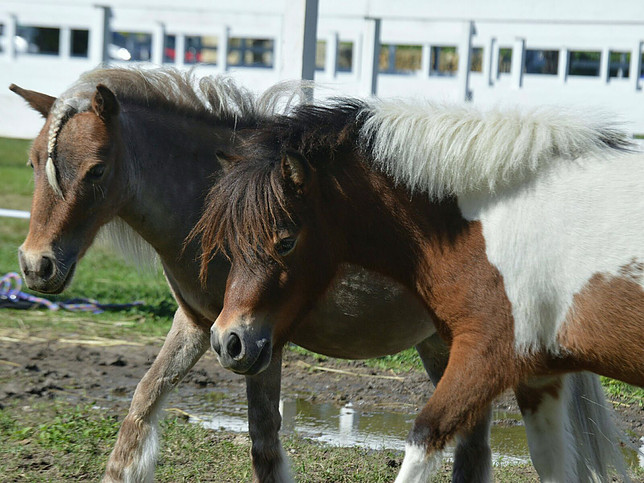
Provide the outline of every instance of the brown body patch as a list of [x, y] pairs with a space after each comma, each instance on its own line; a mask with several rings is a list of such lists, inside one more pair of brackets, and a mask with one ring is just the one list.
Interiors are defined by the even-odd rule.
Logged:
[[546, 381], [542, 385], [528, 384], [523, 383], [519, 384], [515, 391], [516, 398], [521, 410], [522, 414], [528, 412], [533, 414], [537, 412], [545, 396], [548, 395], [554, 399], [558, 399], [562, 388], [562, 379], [559, 377], [554, 379]]
[[628, 383], [644, 387], [644, 291], [638, 281], [638, 274], [641, 270], [631, 264], [621, 270], [618, 276], [595, 274], [581, 291], [574, 296], [573, 303], [558, 337], [560, 345], [574, 357], [583, 360], [584, 368], [600, 374], [619, 379]]

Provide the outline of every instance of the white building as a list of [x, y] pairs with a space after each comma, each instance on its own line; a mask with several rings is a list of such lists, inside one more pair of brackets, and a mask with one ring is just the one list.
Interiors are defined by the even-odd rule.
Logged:
[[[582, 4], [572, 0], [521, 2], [513, 0], [455, 0], [448, 2], [429, 0], [318, 0], [300, 0], [246, 0], [237, 2], [184, 0], [104, 0], [99, 7], [91, 0], [0, 0], [0, 87], [12, 83], [55, 95], [61, 92], [83, 72], [103, 62], [119, 64], [136, 61], [195, 68], [199, 75], [226, 72], [257, 92], [282, 79], [315, 76], [315, 80], [337, 87], [337, 93], [354, 95], [413, 96], [473, 102], [479, 104], [564, 105], [599, 106], [616, 113], [635, 134], [644, 134], [643, 54], [644, 32], [644, 2], [640, 0], [588, 0]], [[33, 137], [43, 122], [14, 94], [0, 89], [0, 136]]]

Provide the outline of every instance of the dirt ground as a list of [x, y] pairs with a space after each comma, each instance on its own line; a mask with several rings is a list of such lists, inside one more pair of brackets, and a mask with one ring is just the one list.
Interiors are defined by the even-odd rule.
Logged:
[[[16, 339], [2, 337], [0, 343], [0, 406], [14, 400], [27, 397], [66, 398], [73, 402], [95, 402], [120, 419], [126, 414], [131, 396], [138, 382], [154, 360], [161, 345], [117, 345], [113, 346], [93, 345], [94, 341], [59, 339], [46, 340]], [[350, 402], [366, 410], [382, 410], [412, 413], [425, 403], [434, 389], [425, 374], [414, 371], [400, 375], [368, 367], [364, 362], [323, 359], [310, 355], [287, 350], [283, 366], [282, 393], [290, 397], [298, 397], [319, 402], [335, 402], [340, 406]], [[213, 353], [209, 351], [198, 363], [169, 398], [167, 405], [187, 410], [214, 391], [224, 392], [230, 397], [241, 401], [245, 399], [244, 379], [220, 367]], [[633, 442], [644, 435], [644, 409], [635, 404], [616, 402], [615, 407], [619, 424], [633, 435]], [[497, 409], [515, 412], [519, 411], [512, 395], [506, 394], [495, 402]]]

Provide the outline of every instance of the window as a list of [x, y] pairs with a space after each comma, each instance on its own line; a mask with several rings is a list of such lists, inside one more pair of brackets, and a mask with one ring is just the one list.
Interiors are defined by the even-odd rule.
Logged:
[[559, 54], [559, 50], [537, 50], [527, 49], [525, 52], [523, 72], [529, 74], [557, 75], [558, 71]]
[[186, 36], [185, 41], [184, 64], [194, 64], [198, 63], [207, 64], [217, 64], [218, 48], [218, 38], [211, 36]]
[[599, 76], [601, 56], [601, 52], [597, 51], [569, 51], [568, 75], [585, 76]]
[[60, 48], [60, 28], [50, 28], [18, 25], [16, 28], [16, 35], [15, 44], [17, 53], [25, 54], [58, 55]]
[[483, 48], [479, 47], [473, 47], [472, 49], [470, 61], [470, 72], [482, 72], [483, 60]]
[[448, 46], [436, 46], [431, 48], [431, 52], [430, 75], [439, 76], [455, 76], [458, 68], [458, 53], [456, 47]]
[[422, 46], [418, 45], [388, 45], [386, 44], [381, 46], [379, 61], [379, 72], [383, 73], [400, 74], [409, 74], [421, 70], [422, 54]]
[[318, 71], [323, 71], [325, 68], [326, 56], [327, 42], [323, 40], [321, 41], [317, 41], [316, 45], [315, 68]]
[[229, 49], [227, 57], [228, 64], [232, 66], [247, 67], [264, 67], [269, 68], [273, 66], [273, 57], [274, 41], [270, 39], [234, 38], [229, 39]]
[[609, 78], [628, 78], [630, 73], [630, 62], [631, 56], [630, 52], [614, 52], [612, 50], [609, 54]]
[[507, 74], [511, 73], [512, 57], [512, 48], [499, 48], [498, 74]]
[[163, 63], [174, 63], [176, 56], [176, 35], [167, 35], [167, 33], [164, 37], [163, 56]]
[[83, 30], [71, 29], [71, 50], [70, 55], [73, 57], [81, 57], [88, 58], [88, 52], [89, 30]]
[[340, 41], [338, 45], [337, 66], [337, 71], [342, 72], [351, 72], [353, 68], [353, 42], [345, 41]]
[[148, 33], [126, 32], [112, 32], [112, 42], [108, 47], [108, 52], [111, 59], [127, 61], [150, 61], [151, 57], [152, 43], [152, 35]]

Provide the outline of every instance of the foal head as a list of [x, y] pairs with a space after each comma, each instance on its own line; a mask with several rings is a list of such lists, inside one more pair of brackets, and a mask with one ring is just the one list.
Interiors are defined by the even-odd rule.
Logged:
[[88, 98], [58, 99], [13, 85], [11, 89], [23, 98], [47, 120], [31, 148], [29, 162], [34, 171], [34, 194], [32, 202], [29, 234], [19, 250], [19, 260], [24, 278], [29, 288], [47, 293], [58, 293], [65, 289], [73, 275], [76, 263], [89, 247], [101, 225], [113, 217], [122, 204], [124, 197], [119, 162], [122, 151], [118, 118], [119, 104], [113, 92], [99, 83]]
[[[237, 153], [240, 159], [230, 161], [226, 172], [211, 190], [203, 215], [194, 232], [200, 232], [203, 251], [202, 276], [206, 274], [206, 266], [217, 251], [226, 252], [231, 262], [223, 309], [211, 330], [211, 342], [223, 366], [239, 373], [254, 374], [262, 371], [269, 363], [273, 347], [279, 348], [288, 340], [291, 332], [324, 293], [344, 258], [345, 244], [341, 231], [342, 201], [346, 194], [339, 178], [344, 176], [356, 185], [356, 179], [343, 172], [329, 176], [321, 165], [326, 162], [330, 147], [324, 143], [337, 143], [330, 148], [336, 158], [347, 158], [353, 155], [353, 143], [340, 141], [343, 135], [326, 136], [318, 132], [306, 141], [306, 146], [283, 139], [279, 133], [290, 138], [292, 125], [297, 125], [302, 130], [297, 136], [307, 131], [296, 117], [282, 125], [278, 122], [249, 137]], [[285, 145], [296, 146], [299, 151], [284, 149]], [[330, 134], [334, 126], [326, 126]]]

